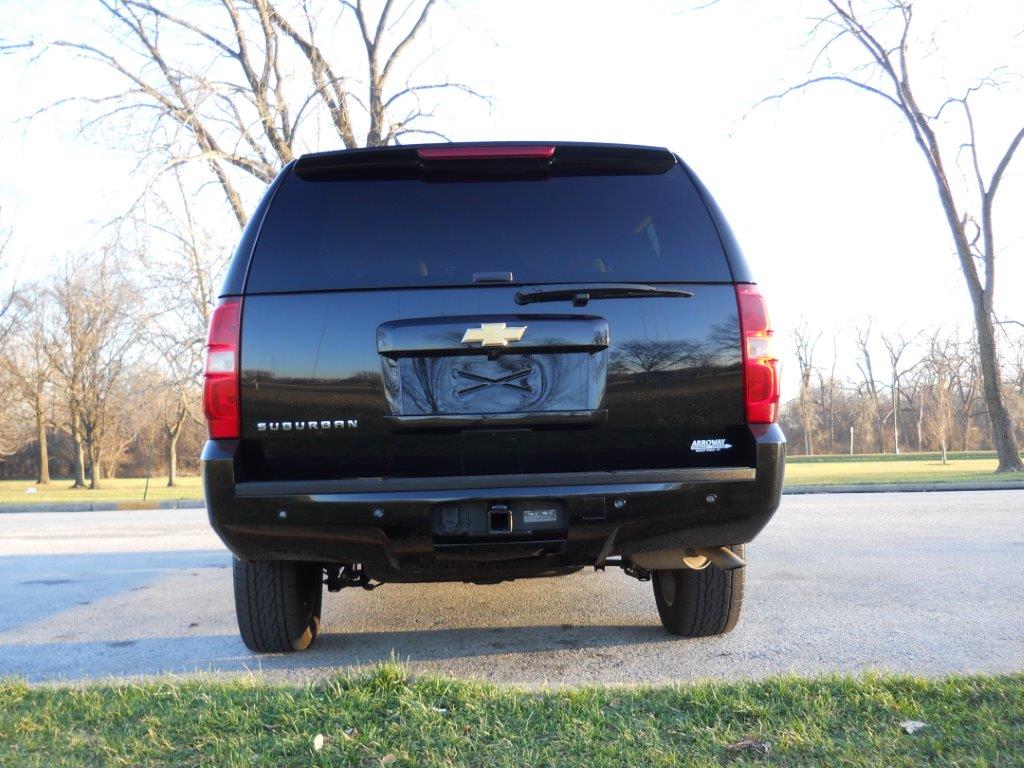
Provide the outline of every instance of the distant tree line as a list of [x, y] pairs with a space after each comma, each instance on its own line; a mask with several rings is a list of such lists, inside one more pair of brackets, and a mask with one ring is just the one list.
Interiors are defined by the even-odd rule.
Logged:
[[110, 243], [95, 252], [68, 256], [48, 277], [10, 289], [0, 311], [0, 477], [33, 477], [43, 485], [54, 476], [72, 478], [75, 487], [100, 487], [106, 478], [166, 473], [168, 485], [175, 485], [181, 456], [184, 472], [195, 473], [205, 429], [201, 403], [201, 382], [205, 336], [227, 250], [198, 225], [193, 214], [194, 199], [178, 171], [174, 171], [168, 197], [153, 193], [110, 229]]
[[[781, 421], [789, 442], [789, 453], [799, 454], [939, 452], [995, 449], [983, 388], [982, 371], [976, 336], [938, 331], [910, 334], [877, 332], [869, 323], [855, 330], [856, 366], [841, 366], [857, 374], [838, 375], [836, 346], [823, 350], [821, 334], [810, 331], [804, 321], [792, 333], [799, 378], [798, 389], [782, 408]], [[1006, 337], [1003, 393], [1018, 441], [1024, 440], [1024, 337]]]
[[[175, 485], [181, 454], [183, 472], [196, 473], [199, 448], [205, 436], [200, 399], [200, 361], [197, 357], [187, 375], [163, 361], [172, 353], [159, 329], [154, 307], [148, 307], [142, 284], [132, 280], [111, 252], [67, 262], [56, 275], [43, 282], [20, 288], [8, 313], [13, 326], [0, 353], [0, 387], [6, 393], [0, 405], [0, 478], [33, 478], [42, 485], [50, 482], [52, 477], [71, 478], [75, 486], [99, 488], [108, 477], [164, 474], [169, 485]], [[195, 339], [201, 349], [202, 335]]]

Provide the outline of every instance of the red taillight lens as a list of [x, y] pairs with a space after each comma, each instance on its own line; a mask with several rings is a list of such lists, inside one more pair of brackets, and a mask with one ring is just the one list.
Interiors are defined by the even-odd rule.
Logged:
[[240, 299], [227, 299], [220, 302], [213, 312], [207, 337], [203, 404], [210, 438], [215, 439], [231, 438], [236, 440], [240, 435], [238, 354], [240, 321], [242, 304]]
[[745, 398], [747, 422], [753, 424], [774, 423], [777, 418], [780, 395], [779, 388], [778, 360], [774, 352], [773, 334], [764, 298], [756, 286], [748, 284], [736, 285], [742, 344]]
[[528, 145], [522, 146], [513, 145], [497, 146], [485, 146], [454, 146], [423, 147], [418, 150], [419, 158], [426, 160], [461, 160], [484, 159], [519, 159], [523, 158], [546, 159], [553, 157], [555, 146]]

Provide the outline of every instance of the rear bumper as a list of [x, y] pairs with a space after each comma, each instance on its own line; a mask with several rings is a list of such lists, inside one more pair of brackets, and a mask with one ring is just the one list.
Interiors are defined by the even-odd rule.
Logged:
[[[383, 581], [490, 580], [549, 574], [600, 563], [608, 557], [687, 546], [717, 546], [750, 542], [766, 525], [779, 505], [785, 465], [785, 439], [777, 424], [751, 427], [757, 446], [757, 467], [442, 478], [236, 483], [237, 441], [207, 441], [202, 458], [205, 493], [210, 524], [236, 557], [249, 560], [274, 559], [363, 564], [370, 577]], [[565, 529], [522, 537], [514, 535], [456, 545], [438, 543], [432, 520], [440, 505], [516, 503], [532, 499], [554, 500], [565, 511]]]

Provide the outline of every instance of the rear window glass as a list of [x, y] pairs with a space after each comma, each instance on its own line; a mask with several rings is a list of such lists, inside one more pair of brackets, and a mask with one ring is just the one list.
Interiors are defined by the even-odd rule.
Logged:
[[679, 166], [659, 175], [569, 176], [537, 180], [475, 181], [375, 180], [307, 181], [291, 172], [279, 189], [258, 238], [247, 287], [249, 293], [383, 287], [404, 287], [472, 284], [474, 272], [512, 272], [515, 283], [730, 281], [730, 272], [714, 225], [691, 179]]

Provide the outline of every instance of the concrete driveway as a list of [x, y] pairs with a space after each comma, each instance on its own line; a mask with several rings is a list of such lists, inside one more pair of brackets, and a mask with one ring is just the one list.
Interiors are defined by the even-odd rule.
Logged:
[[18, 675], [33, 681], [100, 679], [169, 673], [260, 674], [276, 679], [303, 681], [395, 656], [418, 668], [523, 684], [595, 682], [628, 683], [711, 678], [749, 678], [778, 673], [858, 672], [869, 668], [934, 675], [950, 672], [1024, 671], [1024, 491], [787, 496], [774, 522], [748, 550], [750, 563], [743, 619], [731, 636], [681, 641], [661, 631], [649, 583], [635, 582], [616, 570], [490, 586], [452, 585], [388, 585], [374, 591], [349, 590], [325, 596], [324, 633], [315, 650], [304, 654], [260, 657], [248, 653], [237, 636], [231, 592], [230, 556], [209, 530], [202, 510], [0, 514], [0, 675]]

